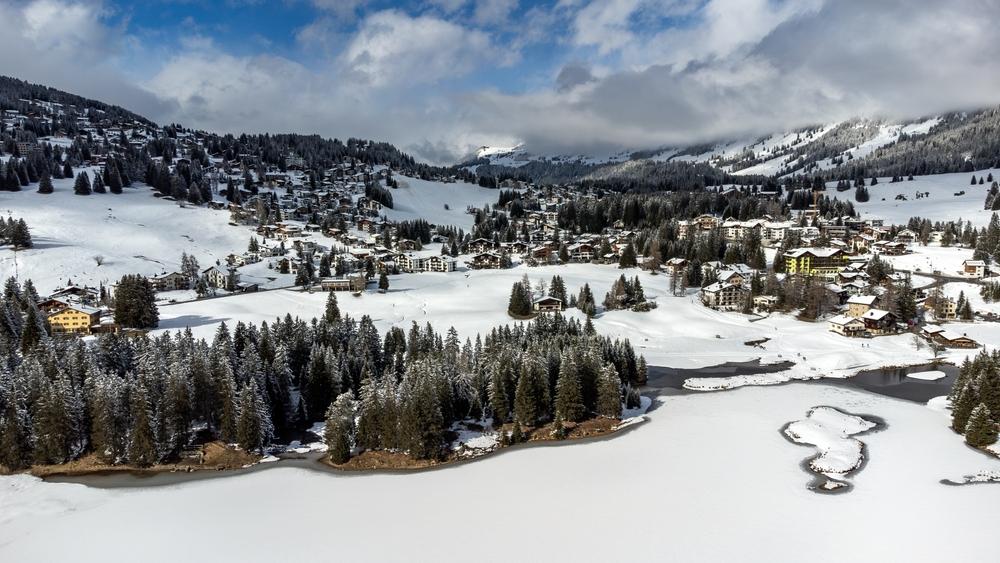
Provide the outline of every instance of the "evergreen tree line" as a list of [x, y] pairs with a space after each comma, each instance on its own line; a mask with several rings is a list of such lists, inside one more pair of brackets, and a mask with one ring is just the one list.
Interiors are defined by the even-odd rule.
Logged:
[[387, 208], [393, 208], [393, 199], [390, 189], [382, 186], [375, 182], [369, 182], [365, 184], [365, 195], [369, 198], [380, 203]]
[[220, 439], [249, 451], [262, 451], [271, 444], [291, 438], [318, 421], [331, 420], [327, 434], [349, 445], [348, 452], [368, 449], [403, 449], [418, 457], [443, 456], [452, 423], [469, 418], [531, 426], [559, 417], [568, 421], [594, 416], [619, 416], [623, 396], [637, 403], [635, 388], [646, 369], [627, 341], [615, 341], [586, 332], [579, 322], [552, 315], [523, 325], [494, 328], [489, 334], [461, 342], [453, 328], [444, 334], [413, 324], [408, 333], [396, 327], [381, 336], [368, 316], [355, 320], [341, 313], [332, 293], [323, 317], [308, 322], [287, 316], [272, 323], [220, 325], [212, 341], [194, 338], [189, 329], [152, 336], [99, 335], [94, 342], [47, 338], [26, 284], [1, 303], [6, 313], [0, 323], [0, 350], [4, 355], [0, 375], [0, 464], [15, 470], [33, 463], [60, 463], [92, 453], [105, 462], [142, 466], [174, 459], [195, 440], [195, 427], [203, 427], [202, 439]]

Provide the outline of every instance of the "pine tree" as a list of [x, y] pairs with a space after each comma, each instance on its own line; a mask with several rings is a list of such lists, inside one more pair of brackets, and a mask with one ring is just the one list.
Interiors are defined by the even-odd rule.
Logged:
[[327, 446], [331, 462], [335, 464], [342, 464], [348, 462], [351, 456], [352, 443], [355, 431], [354, 422], [354, 402], [349, 393], [345, 393], [339, 396], [336, 401], [332, 403], [326, 413], [324, 435], [324, 439]]
[[515, 282], [512, 287], [508, 308], [508, 312], [511, 316], [518, 317], [528, 317], [531, 313], [531, 299], [530, 290], [524, 286], [524, 282]]
[[973, 409], [965, 430], [966, 442], [971, 446], [980, 448], [988, 446], [996, 442], [998, 437], [997, 424], [992, 420], [990, 411], [985, 404], [981, 403]]
[[337, 300], [336, 294], [331, 291], [328, 296], [325, 308], [324, 319], [326, 322], [332, 324], [340, 319], [340, 312]]
[[583, 419], [585, 413], [579, 376], [575, 361], [571, 355], [564, 353], [561, 359], [556, 387], [555, 400], [555, 416], [562, 420], [575, 422]]
[[637, 256], [635, 247], [631, 241], [630, 241], [623, 250], [619, 260], [619, 268], [631, 268], [637, 266]]
[[979, 403], [978, 394], [972, 384], [966, 384], [959, 392], [953, 402], [952, 409], [952, 428], [957, 432], [962, 433], [965, 429], [972, 411]]
[[4, 406], [0, 412], [0, 464], [13, 472], [27, 467], [31, 462], [31, 434], [30, 421], [27, 411], [16, 396], [11, 381], [6, 383], [0, 382], [0, 397], [4, 398], [3, 402]]
[[55, 191], [52, 183], [51, 176], [48, 172], [42, 174], [39, 184], [38, 193], [43, 194], [51, 194]]
[[270, 442], [273, 436], [273, 428], [268, 409], [255, 380], [251, 379], [250, 383], [243, 388], [240, 397], [240, 411], [237, 426], [237, 442], [242, 449], [249, 452], [261, 452]]
[[387, 275], [384, 270], [380, 275], [378, 286], [379, 290], [383, 293], [387, 292], [389, 288], [389, 280]]
[[619, 418], [621, 415], [621, 387], [619, 377], [613, 366], [607, 363], [602, 369], [599, 375], [597, 389], [597, 399], [596, 410], [598, 415], [611, 418]]
[[74, 193], [77, 195], [91, 195], [91, 184], [89, 178], [89, 176], [86, 171], [81, 171], [76, 177], [74, 184]]
[[29, 229], [23, 218], [11, 222], [13, 223], [10, 228], [10, 242], [15, 249], [21, 249], [33, 247], [33, 244]]
[[140, 384], [132, 388], [130, 406], [130, 426], [128, 436], [127, 458], [130, 465], [138, 467], [146, 467], [156, 463], [159, 459], [156, 448], [153, 430], [152, 416], [147, 394], [145, 387]]

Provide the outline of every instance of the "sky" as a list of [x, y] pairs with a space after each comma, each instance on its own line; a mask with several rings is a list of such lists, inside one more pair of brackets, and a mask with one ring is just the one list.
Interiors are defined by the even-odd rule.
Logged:
[[594, 154], [741, 138], [855, 117], [911, 118], [1000, 104], [1000, 44], [993, 24], [1000, 20], [1000, 0], [144, 0], [0, 0], [0, 73], [125, 106], [156, 121], [221, 132], [292, 132], [386, 140], [426, 162], [450, 165], [483, 145], [508, 146], [523, 142], [533, 153]]

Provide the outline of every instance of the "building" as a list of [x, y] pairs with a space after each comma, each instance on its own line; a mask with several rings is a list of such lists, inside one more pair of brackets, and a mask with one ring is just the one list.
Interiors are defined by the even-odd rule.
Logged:
[[866, 328], [864, 321], [858, 318], [847, 315], [837, 315], [829, 320], [829, 330], [847, 337], [858, 337], [864, 335]]
[[848, 311], [846, 315], [855, 318], [860, 318], [871, 309], [874, 308], [878, 300], [878, 297], [873, 295], [852, 295], [847, 301]]
[[550, 296], [546, 296], [534, 301], [532, 307], [535, 312], [543, 313], [550, 312], [559, 312], [563, 310], [563, 304], [560, 299]]
[[981, 260], [965, 260], [963, 263], [963, 268], [962, 273], [966, 276], [976, 278], [981, 278], [985, 277], [988, 271], [985, 261]]
[[202, 271], [202, 274], [209, 286], [219, 289], [226, 289], [230, 287], [230, 279], [232, 282], [232, 287], [239, 283], [239, 273], [232, 269], [227, 271], [217, 266], [213, 266]]
[[778, 303], [778, 297], [771, 295], [759, 295], [754, 297], [752, 301], [754, 310], [758, 312], [769, 312], [774, 310]]
[[171, 291], [189, 289], [189, 281], [187, 277], [182, 274], [175, 272], [164, 274], [149, 278], [150, 283], [154, 291]]
[[92, 307], [80, 305], [71, 305], [49, 315], [47, 319], [52, 329], [52, 332], [56, 334], [90, 334], [91, 327], [100, 323], [101, 311]]
[[365, 277], [360, 275], [335, 278], [325, 278], [320, 281], [320, 286], [323, 291], [344, 291], [359, 292], [365, 289], [367, 282]]
[[749, 296], [749, 290], [743, 286], [720, 282], [716, 282], [701, 289], [701, 298], [704, 305], [711, 308], [730, 311], [741, 310]]
[[500, 255], [490, 252], [484, 252], [473, 256], [468, 263], [469, 266], [474, 269], [497, 269], [501, 268], [502, 259]]
[[786, 273], [791, 274], [812, 275], [828, 277], [836, 276], [849, 262], [849, 257], [843, 250], [834, 248], [798, 248], [785, 253], [784, 257], [786, 261]]
[[880, 335], [895, 333], [896, 317], [892, 312], [878, 309], [870, 309], [860, 318], [864, 323], [866, 332], [872, 335]]

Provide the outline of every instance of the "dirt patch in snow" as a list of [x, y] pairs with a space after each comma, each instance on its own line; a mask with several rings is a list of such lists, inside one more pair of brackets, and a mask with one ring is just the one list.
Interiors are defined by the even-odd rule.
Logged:
[[126, 464], [108, 464], [102, 461], [96, 455], [91, 454], [63, 464], [49, 465], [34, 465], [27, 472], [39, 477], [95, 475], [117, 473], [151, 474], [169, 472], [187, 472], [213, 470], [217, 471], [239, 469], [258, 462], [261, 456], [244, 451], [217, 441], [204, 444], [199, 453], [192, 457], [185, 457], [174, 463], [155, 464], [149, 467], [138, 467]]

